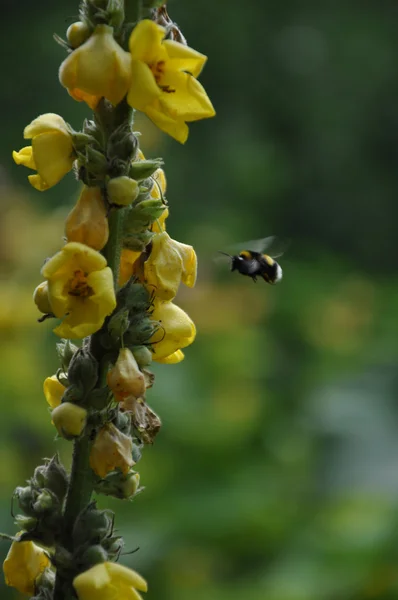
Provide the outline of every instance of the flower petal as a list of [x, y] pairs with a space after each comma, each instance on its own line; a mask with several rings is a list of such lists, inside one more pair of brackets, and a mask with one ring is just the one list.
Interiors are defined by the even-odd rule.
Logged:
[[70, 242], [63, 247], [61, 251], [55, 254], [50, 260], [46, 262], [42, 269], [42, 274], [45, 278], [49, 278], [60, 272], [66, 271], [70, 271], [70, 268], [67, 263], [72, 260], [76, 260], [79, 267], [87, 273], [105, 268], [107, 264], [106, 260], [100, 253], [85, 245], [77, 242]]
[[105, 316], [100, 314], [99, 307], [86, 299], [78, 298], [73, 298], [70, 307], [70, 313], [64, 319], [60, 325], [53, 330], [56, 335], [68, 339], [81, 339], [99, 330], [104, 322]]
[[172, 354], [161, 359], [157, 358], [155, 359], [158, 363], [163, 364], [176, 364], [184, 360], [185, 356], [183, 352], [181, 350], [177, 350]]
[[165, 29], [159, 25], [148, 19], [144, 19], [139, 22], [133, 30], [129, 40], [129, 48], [133, 60], [137, 60], [145, 62], [149, 64], [161, 60], [165, 60], [167, 57], [166, 51], [162, 46], [162, 41], [165, 35]]
[[36, 175], [30, 175], [29, 174], [28, 179], [30, 183], [36, 190], [40, 191], [44, 191], [48, 190], [50, 186], [43, 180], [39, 174], [34, 174]]
[[63, 395], [65, 391], [65, 386], [60, 383], [56, 375], [46, 378], [43, 384], [43, 389], [46, 400], [51, 408], [55, 408], [61, 404], [61, 400]]
[[32, 146], [27, 146], [22, 148], [19, 152], [13, 151], [12, 156], [16, 164], [25, 166], [28, 168], [36, 170], [36, 166], [33, 155]]
[[166, 49], [169, 58], [167, 62], [168, 68], [174, 70], [190, 72], [194, 77], [198, 77], [202, 70], [207, 60], [207, 56], [204, 55], [191, 48], [173, 40], [164, 40], [163, 45]]
[[165, 113], [159, 102], [159, 100], [152, 105], [147, 106], [145, 111], [147, 115], [157, 127], [181, 143], [185, 143], [188, 137], [189, 131], [188, 127], [183, 119], [176, 119]]
[[180, 118], [187, 122], [215, 116], [215, 111], [202, 85], [193, 77], [189, 74], [176, 71], [167, 70], [161, 78], [161, 85], [172, 91], [168, 93], [163, 93], [159, 103], [176, 119]]
[[48, 113], [41, 115], [32, 121], [29, 125], [25, 127], [24, 132], [24, 139], [30, 139], [38, 135], [49, 132], [57, 131], [60, 133], [65, 134], [69, 136], [69, 132], [66, 124], [63, 118], [59, 115], [52, 113]]
[[148, 588], [147, 583], [144, 578], [140, 576], [137, 572], [130, 569], [120, 564], [114, 563], [107, 563], [107, 569], [109, 574], [111, 578], [114, 578], [130, 586], [135, 588], [140, 591], [146, 592]]
[[37, 170], [40, 176], [50, 188], [61, 180], [72, 168], [75, 157], [73, 151], [72, 140], [70, 136], [56, 131], [38, 134], [33, 138], [32, 143], [33, 155]]
[[114, 289], [113, 274], [109, 266], [102, 269], [91, 273], [87, 277], [87, 282], [94, 292], [94, 293], [90, 298], [90, 302], [98, 304], [101, 313], [105, 316], [109, 315], [116, 307], [116, 301]]
[[68, 92], [71, 97], [77, 101], [80, 102], [84, 101], [92, 110], [95, 110], [102, 96], [97, 96], [89, 94], [77, 88], [69, 89], [68, 88]]
[[152, 71], [146, 63], [136, 60], [132, 60], [131, 67], [131, 84], [127, 96], [127, 100], [130, 105], [138, 110], [145, 111], [147, 106], [156, 100], [162, 93], [156, 82]]
[[194, 323], [184, 311], [176, 305], [170, 302], [156, 302], [154, 310], [152, 314], [152, 319], [159, 322], [163, 328], [155, 333], [151, 340], [154, 360], [163, 359], [175, 353], [176, 351], [189, 345], [194, 341], [196, 334], [196, 329]]

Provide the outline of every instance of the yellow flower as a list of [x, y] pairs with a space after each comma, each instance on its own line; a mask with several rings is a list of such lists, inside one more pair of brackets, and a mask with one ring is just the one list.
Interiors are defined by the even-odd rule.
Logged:
[[128, 396], [132, 395], [137, 398], [144, 395], [146, 388], [144, 376], [140, 370], [133, 354], [129, 348], [121, 348], [116, 362], [114, 366], [107, 374], [107, 383], [109, 388], [112, 392], [116, 400], [119, 401]]
[[51, 313], [51, 306], [49, 301], [48, 292], [48, 287], [47, 280], [38, 285], [34, 291], [33, 295], [33, 299], [38, 309], [44, 314]]
[[75, 404], [68, 402], [64, 402], [54, 409], [51, 414], [53, 422], [59, 434], [66, 439], [72, 439], [79, 436], [85, 428], [87, 415], [87, 410]]
[[106, 209], [101, 190], [99, 187], [90, 187], [84, 186], [77, 202], [75, 206], [69, 214], [66, 220], [65, 227], [65, 233], [66, 237], [69, 242], [78, 242], [86, 245], [96, 250], [100, 250], [106, 245], [109, 235], [109, 228]]
[[5, 560], [3, 566], [6, 584], [15, 588], [20, 592], [32, 596], [35, 592], [35, 581], [44, 570], [50, 566], [50, 560], [46, 553], [38, 546], [29, 540], [25, 542], [13, 542]]
[[216, 115], [214, 109], [203, 87], [196, 79], [200, 73], [206, 61], [207, 57], [184, 45], [172, 40], [164, 40], [165, 29], [149, 20], [141, 20], [134, 29], [129, 40], [129, 46], [132, 58], [131, 71], [131, 84], [127, 97], [128, 103], [134, 108], [146, 113], [149, 118], [161, 129], [182, 143], [186, 141], [188, 134], [188, 127], [185, 122], [195, 121]]
[[71, 242], [66, 245], [45, 264], [42, 270], [42, 274], [48, 281], [48, 292], [52, 311], [56, 317], [63, 318], [62, 323], [53, 330], [59, 337], [69, 338], [82, 338], [91, 334], [100, 329], [106, 316], [114, 310], [116, 303], [112, 272], [110, 268], [106, 266], [106, 259], [99, 253], [87, 246], [76, 242]]
[[61, 403], [62, 397], [65, 391], [65, 386], [60, 383], [56, 375], [46, 378], [43, 384], [43, 389], [46, 400], [51, 408], [57, 408]]
[[121, 254], [120, 266], [119, 273], [119, 285], [122, 286], [131, 278], [134, 273], [134, 267], [135, 263], [140, 256], [141, 252], [123, 248]]
[[176, 305], [170, 302], [156, 302], [151, 318], [161, 323], [161, 329], [155, 333], [151, 340], [153, 352], [153, 360], [169, 363], [180, 362], [185, 356], [177, 351], [189, 345], [194, 341], [196, 334], [196, 329], [194, 323], [184, 311]]
[[129, 85], [131, 56], [119, 46], [113, 36], [113, 28], [107, 25], [97, 25], [93, 33], [86, 41], [70, 54], [60, 66], [59, 77], [61, 83], [68, 91], [73, 98], [79, 101], [85, 101], [91, 108], [95, 108], [102, 96], [114, 105], [118, 104], [126, 94]]
[[152, 240], [152, 246], [151, 253], [148, 259], [144, 264], [144, 275], [146, 284], [153, 286], [156, 291], [156, 296], [160, 299], [166, 301], [172, 300], [176, 296], [180, 281], [189, 287], [193, 287], [196, 281], [197, 263], [196, 255], [193, 247], [173, 240], [165, 231], [155, 235]]
[[18, 152], [13, 151], [13, 158], [17, 165], [21, 164], [33, 170], [37, 170], [37, 174], [28, 176], [31, 185], [39, 191], [43, 191], [55, 185], [71, 170], [76, 157], [73, 148], [71, 135], [64, 120], [58, 114], [48, 113], [40, 116], [30, 123], [24, 130], [24, 139], [32, 139], [32, 146], [26, 146]]
[[97, 434], [91, 450], [90, 457], [90, 465], [92, 469], [99, 477], [103, 478], [110, 472], [119, 469], [126, 475], [134, 463], [132, 456], [132, 451], [133, 447], [131, 438], [120, 431], [111, 423], [107, 423]]
[[118, 598], [121, 600], [142, 600], [141, 596], [136, 590], [147, 592], [147, 583], [138, 573], [120, 564], [108, 562], [104, 562], [96, 565], [74, 578], [73, 585], [76, 591], [79, 600], [114, 600]]

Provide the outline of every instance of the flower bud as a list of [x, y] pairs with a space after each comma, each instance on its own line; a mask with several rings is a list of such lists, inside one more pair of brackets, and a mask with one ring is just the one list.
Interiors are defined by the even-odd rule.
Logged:
[[33, 504], [33, 508], [38, 516], [43, 513], [50, 512], [54, 507], [57, 503], [54, 495], [47, 489], [43, 489], [38, 495], [37, 498]]
[[57, 454], [44, 465], [41, 465], [35, 469], [33, 478], [32, 479], [32, 484], [34, 484], [41, 488], [47, 488], [52, 491], [61, 503], [65, 497], [68, 487], [68, 475]]
[[97, 564], [107, 561], [109, 557], [107, 552], [101, 545], [97, 544], [98, 545], [89, 546], [78, 559], [79, 564], [86, 570]]
[[[136, 135], [131, 131], [131, 127], [129, 123], [121, 125], [114, 130], [109, 137], [107, 144], [107, 154], [108, 158], [118, 157], [125, 161], [130, 162], [132, 157], [135, 155], [138, 143]], [[123, 172], [126, 173], [127, 166], [125, 162]]]
[[131, 351], [127, 348], [121, 348], [116, 362], [114, 366], [109, 372], [107, 378], [107, 382], [110, 389], [113, 393], [115, 400], [119, 401], [128, 396], [134, 395], [137, 399], [145, 393], [145, 380]]
[[116, 413], [115, 417], [112, 422], [116, 426], [118, 430], [125, 434], [129, 434], [131, 427], [131, 422], [130, 415], [126, 413], [119, 410]]
[[121, 499], [131, 498], [136, 494], [139, 487], [140, 479], [139, 473], [131, 470], [127, 475], [123, 475], [122, 473], [118, 472], [111, 473], [95, 485], [95, 492]]
[[89, 136], [95, 140], [97, 142], [100, 147], [102, 143], [102, 132], [95, 121], [89, 119], [85, 119], [83, 123], [83, 132], [84, 134]]
[[125, 234], [123, 239], [123, 243], [124, 247], [134, 251], [142, 252], [147, 246], [151, 241], [154, 235], [152, 232], [146, 230], [140, 233], [130, 233], [125, 229]]
[[146, 288], [141, 283], [137, 283], [137, 280], [132, 279], [118, 292], [117, 299], [118, 305], [125, 306], [134, 314], [145, 312], [148, 310], [151, 304], [150, 294]]
[[138, 181], [141, 181], [153, 175], [159, 167], [160, 168], [163, 164], [163, 160], [160, 158], [149, 160], [141, 160], [132, 162], [130, 166], [129, 173], [130, 177]]
[[151, 364], [152, 360], [152, 354], [150, 350], [145, 346], [141, 345], [142, 346], [137, 346], [130, 348], [135, 358], [140, 369], [141, 369]]
[[140, 315], [131, 319], [130, 327], [124, 336], [124, 340], [127, 346], [133, 346], [145, 344], [149, 341], [159, 328], [159, 324], [155, 322], [148, 317]]
[[69, 440], [79, 436], [85, 428], [86, 423], [87, 411], [83, 408], [75, 404], [68, 402], [64, 402], [52, 411], [52, 420], [59, 434], [64, 438]]
[[33, 504], [38, 494], [33, 490], [31, 486], [22, 487], [18, 486], [14, 492], [14, 496], [17, 500], [20, 508], [27, 516], [31, 517], [35, 517], [36, 513], [33, 508]]
[[85, 177], [86, 182], [99, 178], [101, 180], [106, 175], [108, 166], [107, 160], [103, 153], [93, 148], [92, 146], [86, 145], [83, 152], [83, 150], [77, 152], [79, 168], [83, 166], [89, 177]]
[[70, 363], [68, 373], [68, 378], [71, 384], [77, 385], [78, 387], [82, 386], [86, 392], [91, 391], [96, 385], [98, 378], [98, 363], [89, 351], [81, 347], [74, 355]]
[[48, 285], [47, 280], [38, 285], [34, 291], [33, 295], [33, 299], [36, 305], [40, 312], [44, 314], [48, 314], [52, 312], [51, 304], [50, 303], [48, 293]]
[[137, 397], [142, 396], [145, 392], [145, 380], [131, 351], [127, 348], [122, 348], [119, 352], [118, 358], [113, 368], [108, 372], [107, 381], [109, 387], [113, 393], [116, 400], [119, 401], [130, 395]]
[[87, 397], [87, 403], [91, 408], [98, 409], [102, 409], [108, 404], [109, 400], [109, 391], [107, 387], [101, 388], [96, 388], [89, 393]]
[[126, 176], [121, 176], [109, 180], [107, 184], [107, 191], [110, 203], [119, 206], [128, 206], [136, 199], [139, 193], [139, 185], [137, 181]]
[[124, 0], [113, 0], [108, 2], [107, 9], [107, 21], [109, 25], [113, 27], [117, 30], [123, 23], [125, 19]]
[[136, 230], [140, 231], [138, 227], [147, 226], [162, 215], [166, 208], [160, 199], [148, 199], [140, 202], [132, 207], [127, 213], [124, 224], [125, 231], [132, 235]]
[[75, 404], [79, 404], [83, 399], [85, 395], [81, 385], [73, 385], [68, 386], [64, 393], [62, 397], [62, 402], [70, 402]]
[[121, 338], [127, 329], [128, 329], [130, 322], [128, 317], [129, 311], [127, 308], [117, 312], [112, 315], [108, 324], [108, 331], [112, 338], [117, 339]]
[[91, 30], [86, 23], [79, 21], [71, 24], [67, 29], [66, 36], [70, 46], [74, 49], [78, 47], [84, 43], [88, 39], [91, 34]]
[[108, 554], [109, 558], [116, 560], [119, 558], [121, 552], [124, 547], [124, 539], [120, 536], [113, 536], [107, 538], [103, 540], [102, 545]]
[[27, 532], [35, 531], [37, 527], [38, 519], [34, 517], [29, 517], [22, 515], [16, 515], [15, 520], [15, 522], [18, 528]]
[[106, 245], [109, 235], [109, 228], [108, 224], [107, 213], [101, 191], [99, 187], [90, 187], [84, 186], [79, 198], [75, 206], [69, 214], [66, 220], [65, 227], [65, 233], [66, 237], [69, 242], [78, 242], [86, 245], [96, 250], [100, 250]]
[[134, 463], [132, 456], [132, 442], [131, 437], [124, 434], [117, 429], [112, 423], [106, 425], [98, 432], [92, 447], [90, 455], [90, 466], [97, 475], [102, 478], [112, 471], [119, 469], [126, 474]]
[[74, 354], [79, 348], [68, 339], [61, 339], [56, 345], [56, 349], [59, 361], [60, 361], [61, 365], [65, 372], [67, 371], [71, 360]]
[[95, 502], [91, 502], [87, 507], [80, 512], [75, 522], [72, 533], [74, 547], [76, 547], [93, 543], [97, 543], [96, 540], [102, 541], [103, 539], [112, 535], [113, 529], [114, 516], [112, 512], [108, 510], [97, 510]]
[[61, 404], [61, 401], [66, 388], [60, 383], [57, 377], [55, 375], [46, 378], [43, 384], [43, 389], [46, 400], [51, 408], [55, 408]]

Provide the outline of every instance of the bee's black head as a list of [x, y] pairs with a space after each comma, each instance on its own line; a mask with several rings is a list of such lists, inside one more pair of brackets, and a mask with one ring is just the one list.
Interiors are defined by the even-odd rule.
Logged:
[[237, 256], [231, 256], [231, 271], [238, 270], [239, 270], [239, 264], [242, 260], [242, 258], [241, 257], [236, 255]]

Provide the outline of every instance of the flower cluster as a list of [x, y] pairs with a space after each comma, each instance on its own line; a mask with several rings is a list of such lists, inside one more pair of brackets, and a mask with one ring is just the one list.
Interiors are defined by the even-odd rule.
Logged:
[[36, 469], [27, 486], [17, 488], [14, 495], [22, 513], [15, 518], [20, 532], [14, 539], [4, 565], [6, 583], [38, 600], [77, 598], [81, 600], [105, 600], [118, 597], [139, 600], [148, 585], [136, 572], [114, 563], [123, 548], [123, 539], [114, 534], [112, 513], [98, 509], [91, 499], [92, 491], [130, 501], [141, 491], [139, 474], [134, 470], [144, 444], [152, 444], [162, 422], [147, 403], [147, 392], [154, 384], [154, 375], [149, 369], [152, 362], [171, 364], [184, 360], [183, 349], [193, 342], [197, 331], [190, 317], [174, 302], [181, 282], [190, 288], [195, 285], [197, 262], [193, 247], [171, 239], [165, 225], [169, 213], [162, 159], [145, 159], [132, 126], [134, 110], [141, 110], [162, 130], [183, 144], [188, 136], [188, 123], [215, 115], [213, 107], [198, 79], [207, 57], [187, 46], [176, 25], [164, 27], [158, 0], [129, 0], [129, 10], [139, 17], [131, 23], [125, 21], [124, 0], [80, 0], [79, 20], [68, 28], [65, 41], [57, 39], [69, 51], [59, 70], [59, 80], [73, 99], [84, 102], [95, 112], [77, 132], [56, 113], [41, 114], [24, 129], [24, 138], [32, 142], [13, 154], [14, 161], [34, 171], [28, 178], [33, 187], [42, 192], [54, 186], [72, 169], [81, 184], [80, 195], [65, 222], [63, 245], [41, 267], [42, 280], [34, 291], [33, 299], [42, 316], [38, 321], [57, 320], [53, 332], [62, 339], [57, 343], [59, 370], [44, 381], [43, 390], [57, 435], [74, 442], [74, 456], [70, 477], [56, 456]]
[[77, 47], [61, 65], [59, 74], [60, 82], [76, 100], [85, 101], [91, 108], [95, 108], [103, 96], [116, 106], [126, 94], [130, 106], [143, 112], [161, 129], [182, 143], [186, 141], [188, 134], [187, 122], [195, 121], [216, 115], [214, 109], [203, 87], [197, 80], [207, 59], [204, 55], [186, 46], [171, 39], [165, 39], [166, 32], [165, 28], [145, 18], [134, 28], [128, 41], [129, 53], [115, 41], [114, 28], [103, 24], [97, 25], [86, 40], [78, 46], [79, 40], [72, 40]]

